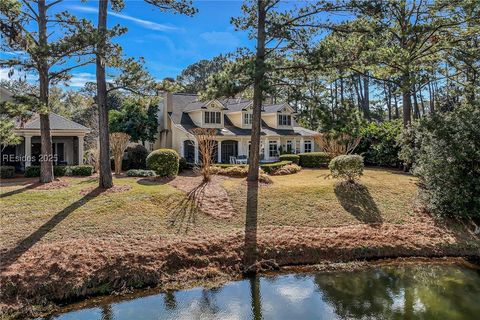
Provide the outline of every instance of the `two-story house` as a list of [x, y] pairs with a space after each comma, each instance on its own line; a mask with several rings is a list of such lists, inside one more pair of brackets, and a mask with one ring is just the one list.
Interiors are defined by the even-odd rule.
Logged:
[[[167, 93], [159, 106], [159, 137], [155, 143], [153, 148], [171, 148], [175, 150], [189, 162], [194, 163], [199, 161], [198, 144], [192, 132], [195, 127], [217, 128], [217, 147], [215, 153], [215, 159], [220, 163], [228, 163], [231, 157], [248, 156], [249, 151], [252, 119], [252, 100], [240, 99], [231, 99], [213, 100], [206, 102], [200, 101], [198, 96], [194, 94], [177, 94]], [[262, 121], [260, 155], [260, 159], [267, 162], [277, 160], [281, 150], [290, 153], [296, 153], [313, 152], [315, 148], [314, 137], [316, 132], [299, 126], [296, 122], [294, 109], [287, 104], [264, 104], [261, 116]]]

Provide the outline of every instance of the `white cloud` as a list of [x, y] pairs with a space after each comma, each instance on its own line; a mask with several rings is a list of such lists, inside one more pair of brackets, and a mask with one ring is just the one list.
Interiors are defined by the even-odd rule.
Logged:
[[300, 286], [296, 286], [293, 284], [289, 283], [285, 285], [278, 285], [276, 289], [279, 293], [281, 295], [287, 299], [291, 303], [297, 303], [301, 302], [301, 301], [311, 297], [314, 292], [313, 288]]
[[200, 33], [200, 37], [208, 43], [212, 45], [217, 45], [229, 47], [236, 47], [240, 45], [240, 40], [233, 34], [229, 32], [221, 32], [213, 31], [211, 32], [205, 32], [201, 34]]
[[[108, 14], [115, 17], [126, 20], [131, 21], [145, 28], [158, 31], [169, 31], [178, 30], [178, 28], [174, 26], [163, 24], [161, 24], [147, 20], [137, 18], [124, 14], [109, 11]], [[98, 10], [96, 8], [85, 6], [72, 5], [68, 7], [69, 9], [88, 13], [98, 13]]]
[[16, 80], [20, 79], [25, 80], [28, 82], [38, 81], [38, 76], [32, 71], [33, 72], [28, 72], [16, 70], [15, 69], [13, 74], [10, 78], [9, 76], [10, 68], [0, 68], [0, 80]]
[[73, 87], [83, 87], [88, 82], [96, 82], [96, 75], [91, 73], [76, 73], [74, 74], [73, 74], [71, 79], [67, 82], [68, 86]]

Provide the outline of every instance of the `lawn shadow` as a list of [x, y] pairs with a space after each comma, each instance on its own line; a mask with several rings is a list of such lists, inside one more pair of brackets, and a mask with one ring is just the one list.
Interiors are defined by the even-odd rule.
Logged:
[[335, 194], [342, 207], [351, 214], [358, 220], [364, 223], [382, 223], [383, 221], [381, 213], [366, 186], [356, 183], [343, 182], [335, 184]]
[[24, 186], [24, 187], [0, 194], [0, 199], [22, 193], [29, 190], [34, 189], [42, 185], [44, 183], [39, 182], [35, 182]]
[[195, 226], [197, 218], [198, 213], [201, 211], [200, 206], [202, 202], [205, 195], [205, 189], [209, 182], [202, 182], [186, 194], [188, 195], [178, 202], [175, 199], [168, 207], [172, 209], [170, 216], [168, 220], [169, 224], [169, 228], [173, 228], [179, 233], [188, 233], [188, 232], [192, 226]]
[[4, 270], [10, 266], [21, 256], [44, 237], [48, 233], [66, 218], [74, 211], [84, 205], [89, 201], [107, 190], [97, 187], [81, 198], [59, 212], [57, 213], [35, 231], [26, 238], [17, 243], [15, 247], [5, 252], [0, 255], [0, 271]]
[[148, 177], [144, 178], [141, 178], [137, 180], [137, 183], [141, 185], [151, 186], [152, 185], [163, 185], [168, 183], [174, 180], [176, 178], [174, 177]]

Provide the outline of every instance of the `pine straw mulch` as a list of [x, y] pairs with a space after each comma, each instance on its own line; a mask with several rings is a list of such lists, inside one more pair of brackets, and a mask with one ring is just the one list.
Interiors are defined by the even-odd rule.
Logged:
[[[85, 296], [134, 288], [182, 283], [190, 281], [240, 277], [242, 270], [244, 236], [242, 230], [229, 234], [206, 234], [176, 240], [159, 237], [132, 239], [125, 238], [68, 240], [51, 243], [38, 243], [18, 257], [14, 249], [1, 253], [0, 266], [0, 301], [0, 312], [12, 312], [15, 308], [27, 312], [27, 306], [77, 299]], [[459, 256], [480, 256], [479, 238], [466, 232], [455, 232], [442, 225], [438, 225], [427, 216], [402, 224], [387, 223], [372, 225], [366, 224], [324, 228], [277, 226], [264, 227], [258, 230], [257, 239], [259, 258], [269, 268], [297, 265], [310, 265], [328, 261], [348, 261], [366, 259], [419, 256], [426, 257]]]
[[226, 219], [230, 218], [236, 214], [226, 190], [221, 185], [222, 181], [227, 178], [212, 174], [211, 181], [204, 183], [202, 176], [178, 176], [173, 180], [168, 183], [181, 191], [187, 193], [187, 200], [193, 203], [200, 208], [202, 212], [215, 218]]

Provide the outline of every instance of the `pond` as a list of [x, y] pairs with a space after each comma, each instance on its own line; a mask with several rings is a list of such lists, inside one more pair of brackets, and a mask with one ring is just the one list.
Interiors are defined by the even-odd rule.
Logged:
[[228, 283], [215, 289], [205, 289], [201, 288], [158, 294], [110, 303], [98, 303], [80, 310], [53, 316], [47, 319], [77, 320], [164, 319], [464, 319], [480, 319], [480, 270], [454, 265], [398, 265], [377, 267], [354, 272], [304, 273], [260, 277]]

